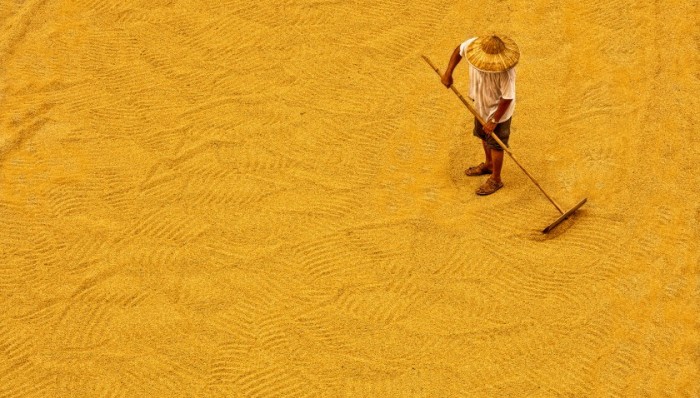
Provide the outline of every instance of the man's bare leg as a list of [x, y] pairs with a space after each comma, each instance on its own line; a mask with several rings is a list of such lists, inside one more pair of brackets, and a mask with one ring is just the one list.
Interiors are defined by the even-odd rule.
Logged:
[[492, 170], [492, 174], [490, 178], [497, 182], [501, 182], [501, 172], [503, 161], [504, 152], [502, 150], [490, 149], [489, 147], [490, 151], [490, 156], [489, 156], [492, 161], [493, 166]]
[[493, 170], [492, 153], [492, 152], [491, 148], [487, 145], [486, 141], [482, 140], [482, 144], [484, 149], [485, 155], [485, 167], [490, 170]]

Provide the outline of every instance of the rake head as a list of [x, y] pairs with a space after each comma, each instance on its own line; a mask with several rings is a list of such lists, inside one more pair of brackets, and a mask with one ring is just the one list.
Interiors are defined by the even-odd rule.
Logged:
[[585, 198], [582, 200], [572, 208], [564, 213], [556, 220], [544, 229], [541, 233], [547, 233], [549, 232], [562, 222], [568, 218], [577, 210], [585, 204], [588, 198]]

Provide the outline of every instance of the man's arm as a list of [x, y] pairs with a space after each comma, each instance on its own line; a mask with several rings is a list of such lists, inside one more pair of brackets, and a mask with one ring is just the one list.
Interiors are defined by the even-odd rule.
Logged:
[[486, 121], [486, 125], [483, 126], [484, 131], [488, 134], [492, 133], [500, 119], [506, 111], [513, 99], [508, 99], [500, 98], [498, 106], [496, 111], [490, 119]]
[[460, 54], [460, 46], [457, 46], [453, 52], [445, 72], [442, 78], [442, 82], [448, 89], [452, 85], [453, 81], [452, 74], [455, 68], [462, 58]]

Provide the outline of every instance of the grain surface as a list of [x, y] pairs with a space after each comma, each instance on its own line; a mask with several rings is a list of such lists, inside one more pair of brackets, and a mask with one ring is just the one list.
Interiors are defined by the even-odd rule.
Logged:
[[[0, 397], [590, 397], [699, 397], [700, 185], [698, 2], [509, 0], [505, 1], [378, 1], [75, 0], [0, 1]], [[503, 190], [486, 198], [472, 194], [482, 180], [465, 177], [464, 169], [481, 161], [481, 148], [469, 129], [473, 119], [419, 57], [425, 53], [443, 70], [454, 47], [469, 37], [493, 32], [514, 37], [521, 50], [511, 149], [564, 208], [587, 196], [589, 203], [547, 237], [538, 232], [559, 215], [509, 159], [505, 160]], [[466, 93], [467, 69], [459, 65], [454, 84]]]

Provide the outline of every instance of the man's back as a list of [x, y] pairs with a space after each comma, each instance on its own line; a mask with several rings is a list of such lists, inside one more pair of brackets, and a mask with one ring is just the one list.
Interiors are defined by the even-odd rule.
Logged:
[[[515, 87], [516, 75], [515, 66], [505, 71], [499, 72], [487, 72], [481, 71], [469, 62], [469, 97], [475, 101], [476, 108], [480, 115], [484, 120], [488, 120], [496, 111], [500, 98], [508, 99], [512, 100], [509, 106], [499, 121], [503, 122], [511, 118], [514, 112], [515, 106]], [[465, 58], [468, 46], [477, 38], [475, 37], [467, 40], [460, 45], [459, 50], [461, 56]]]

